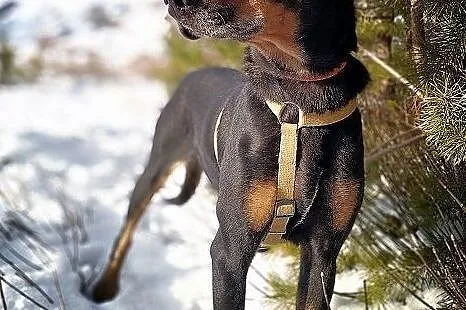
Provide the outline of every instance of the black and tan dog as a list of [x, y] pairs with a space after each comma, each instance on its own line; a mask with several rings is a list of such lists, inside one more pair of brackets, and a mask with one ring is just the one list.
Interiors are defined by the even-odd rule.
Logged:
[[[138, 222], [155, 192], [160, 189], [175, 164], [184, 162], [188, 170], [180, 196], [172, 202], [182, 204], [192, 196], [203, 170], [218, 189], [217, 213], [220, 227], [211, 246], [214, 306], [215, 310], [244, 309], [247, 272], [254, 255], [271, 226], [277, 192], [278, 155], [280, 146], [280, 123], [266, 104], [267, 100], [288, 103], [279, 117], [282, 122], [297, 123], [299, 110], [325, 115], [342, 109], [363, 90], [369, 79], [367, 71], [351, 54], [356, 48], [354, 0], [168, 0], [169, 13], [178, 23], [181, 33], [189, 39], [204, 37], [234, 39], [248, 43], [245, 59], [245, 74], [233, 70], [218, 68], [197, 71], [187, 76], [162, 112], [157, 124], [150, 159], [132, 194], [125, 224], [114, 246], [108, 265], [96, 283], [87, 289], [95, 301], [106, 301], [118, 293], [118, 277]], [[327, 309], [333, 292], [337, 255], [351, 229], [362, 200], [364, 183], [362, 127], [360, 112], [356, 110], [343, 120], [331, 125], [300, 128], [298, 137], [295, 190], [296, 212], [288, 223], [284, 238], [301, 246], [301, 265], [297, 296], [297, 309]], [[215, 146], [218, 150], [218, 162], [216, 158]], [[222, 110], [221, 122], [217, 121]]]

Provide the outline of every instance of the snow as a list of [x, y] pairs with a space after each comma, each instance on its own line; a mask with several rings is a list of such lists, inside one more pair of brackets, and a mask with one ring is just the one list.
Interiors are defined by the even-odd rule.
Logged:
[[[67, 309], [145, 309], [149, 305], [154, 309], [212, 309], [211, 279], [209, 247], [218, 225], [215, 215], [215, 194], [204, 178], [194, 198], [182, 207], [165, 205], [162, 198], [176, 195], [184, 176], [183, 167], [176, 170], [161, 193], [155, 197], [139, 228], [122, 275], [120, 295], [113, 301], [102, 305], [92, 304], [79, 293], [80, 283], [78, 274], [73, 271], [60, 237], [48, 228], [64, 224], [64, 209], [58, 202], [58, 197], [65, 201], [68, 211], [83, 218], [88, 239], [79, 244], [79, 266], [86, 278], [100, 268], [107, 258], [112, 242], [119, 230], [126, 211], [128, 197], [137, 176], [141, 173], [150, 148], [155, 122], [161, 109], [167, 100], [167, 94], [159, 82], [127, 75], [107, 80], [59, 75], [49, 72], [35, 84], [9, 86], [0, 88], [0, 159], [10, 157], [15, 161], [3, 169], [0, 189], [8, 188], [22, 202], [21, 192], [13, 190], [18, 183], [27, 186], [28, 199], [33, 203], [29, 213], [43, 237], [54, 250], [52, 255]], [[103, 5], [115, 14], [119, 27], [95, 30], [90, 27], [85, 17], [90, 5], [97, 1], [75, 1], [25, 0], [4, 24], [12, 29], [10, 39], [19, 53], [21, 62], [25, 62], [37, 52], [37, 40], [45, 36], [54, 38], [57, 42], [46, 52], [49, 59], [72, 62], [83, 51], [91, 51], [99, 55], [108, 65], [116, 68], [128, 66], [141, 55], [159, 56], [162, 52], [161, 39], [169, 26], [164, 17], [166, 11], [152, 1], [98, 1]], [[33, 271], [29, 274], [57, 301], [58, 296], [50, 271]], [[36, 309], [33, 305], [6, 290], [9, 309]], [[261, 294], [252, 288], [248, 288], [248, 308], [254, 309], [262, 306]], [[254, 264], [266, 268], [279, 259], [260, 254]], [[266, 286], [252, 271], [248, 281], [260, 282], [256, 286]], [[77, 50], [70, 56], [66, 51], [72, 48]], [[31, 260], [38, 264], [37, 259], [33, 254]], [[62, 35], [67, 28], [71, 34]], [[16, 277], [7, 273], [12, 280]]]
[[[68, 252], [73, 253], [72, 231], [83, 237], [75, 254], [82, 274], [87, 278], [100, 269], [120, 228], [127, 208], [128, 196], [138, 175], [142, 172], [151, 144], [155, 121], [168, 98], [164, 88], [159, 82], [128, 74], [122, 74], [111, 79], [64, 75], [48, 72], [35, 84], [21, 84], [0, 88], [0, 159], [11, 158], [14, 162], [0, 170], [0, 190], [8, 192], [33, 220], [33, 224], [50, 247], [51, 264], [39, 271], [23, 266], [57, 303], [48, 309], [59, 309], [59, 296], [52, 275], [55, 269], [67, 309], [79, 310], [100, 309], [124, 310], [133, 309], [189, 310], [212, 309], [210, 246], [218, 225], [215, 213], [216, 195], [204, 177], [194, 197], [182, 207], [166, 205], [162, 198], [176, 195], [185, 175], [182, 166], [175, 171], [164, 189], [155, 197], [140, 224], [122, 275], [121, 292], [115, 300], [101, 305], [94, 304], [80, 294], [80, 277], [69, 261]], [[72, 1], [50, 0], [24, 0], [14, 13], [0, 24], [10, 30], [10, 40], [17, 50], [22, 63], [38, 54], [38, 40], [47, 36], [56, 42], [47, 50], [46, 59], [70, 63], [88, 52], [96, 53], [108, 66], [119, 69], [126, 68], [142, 56], [159, 57], [163, 52], [162, 38], [169, 26], [162, 1], [140, 0], [90, 0]], [[260, 290], [267, 290], [267, 285], [257, 272], [249, 270], [246, 309], [269, 309]], [[94, 30], [87, 20], [88, 9], [97, 3], [103, 5], [118, 26]], [[288, 259], [258, 253], [252, 265], [263, 273], [285, 269]], [[338, 276], [336, 290], [342, 292], [353, 292], [362, 286], [363, 274], [357, 272]], [[7, 288], [8, 309], [38, 309]], [[7, 278], [40, 300], [45, 300], [21, 281], [5, 266], [0, 265]], [[333, 302], [338, 309], [362, 309], [360, 304], [336, 297]], [[15, 246], [22, 247], [31, 261], [40, 265], [37, 256], [24, 248], [20, 241], [14, 241]], [[64, 245], [56, 229], [64, 229], [68, 239]], [[66, 221], [70, 217], [83, 220], [83, 227]], [[1, 219], [6, 218], [0, 199]]]
[[[82, 57], [89, 52], [95, 53], [105, 60], [106, 64], [117, 68], [127, 65], [137, 57], [154, 55], [162, 53], [163, 47], [160, 43], [162, 37], [169, 25], [164, 19], [166, 15], [162, 1], [142, 0], [129, 1], [117, 0], [91, 0], [69, 1], [45, 0], [23, 0], [6, 23], [10, 30], [10, 41], [20, 48], [19, 55], [20, 59], [27, 59], [38, 53], [37, 39], [47, 39], [55, 45], [52, 51], [47, 53], [46, 57], [55, 61], [64, 61], [72, 57], [77, 58]], [[111, 18], [117, 23], [117, 27], [109, 27], [96, 30], [88, 20], [89, 12], [96, 5], [102, 6]]]
[[[57, 202], [57, 197], [64, 196], [71, 209], [78, 208], [84, 215], [89, 241], [80, 244], [79, 265], [88, 271], [101, 266], [119, 229], [127, 208], [127, 198], [136, 177], [141, 171], [150, 147], [155, 120], [167, 97], [162, 87], [156, 82], [138, 79], [93, 83], [53, 78], [34, 85], [14, 86], [0, 92], [2, 130], [0, 136], [2, 143], [0, 158], [8, 156], [15, 161], [4, 169], [2, 179], [20, 179], [27, 184], [34, 205], [30, 214], [38, 223], [57, 224], [63, 221], [62, 209]], [[100, 306], [92, 304], [79, 294], [79, 282], [77, 274], [73, 272], [57, 235], [45, 235], [47, 240], [56, 250], [56, 263], [67, 306], [71, 309], [144, 309], [144, 305], [156, 305], [156, 309], [209, 309], [211, 303], [210, 264], [209, 247], [217, 227], [215, 212], [215, 194], [204, 179], [194, 198], [182, 207], [165, 205], [162, 199], [176, 195], [185, 172], [180, 168], [174, 172], [165, 189], [156, 197], [141, 224], [123, 272], [121, 293], [115, 301]], [[37, 272], [33, 275], [51, 294], [55, 291], [49, 273]], [[253, 289], [249, 289], [248, 303], [252, 309], [260, 306], [260, 296]], [[10, 298], [10, 309], [29, 309], [26, 302], [19, 307], [14, 306], [15, 298]], [[258, 265], [274, 259], [260, 254]]]

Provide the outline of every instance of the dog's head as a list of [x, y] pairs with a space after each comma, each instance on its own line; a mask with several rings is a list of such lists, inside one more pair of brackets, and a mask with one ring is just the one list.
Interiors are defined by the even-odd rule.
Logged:
[[274, 58], [288, 57], [306, 62], [311, 62], [318, 67], [318, 62], [324, 61], [329, 65], [339, 63], [337, 59], [355, 49], [356, 45], [354, 7], [353, 0], [164, 0], [169, 6], [169, 14], [177, 21], [181, 34], [190, 39], [197, 39], [203, 37], [230, 39], [249, 42], [269, 57]]
[[[165, 0], [169, 7], [169, 13], [178, 23], [181, 33], [190, 39], [195, 39], [201, 37], [209, 37], [242, 40], [248, 40], [261, 31], [265, 30], [268, 22], [277, 23], [277, 19], [290, 18], [293, 12], [287, 7], [282, 6], [279, 1], [273, 0]], [[293, 1], [296, 6], [299, 0], [298, 0], [283, 0], [291, 5]], [[295, 17], [291, 26], [296, 27], [297, 22], [297, 18]], [[286, 21], [290, 23], [291, 19]]]

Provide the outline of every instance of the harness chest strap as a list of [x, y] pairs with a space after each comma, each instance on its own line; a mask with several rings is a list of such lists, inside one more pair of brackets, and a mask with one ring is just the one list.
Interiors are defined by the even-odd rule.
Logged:
[[321, 114], [315, 113], [306, 113], [299, 109], [299, 120], [298, 124], [281, 122], [281, 116], [283, 109], [287, 103], [281, 103], [268, 100], [266, 102], [281, 124], [281, 138], [280, 143], [277, 193], [276, 200], [272, 222], [270, 230], [263, 240], [263, 244], [274, 244], [282, 241], [282, 237], [286, 232], [286, 228], [289, 221], [294, 215], [296, 209], [294, 196], [294, 192], [296, 168], [296, 158], [297, 154], [299, 129], [303, 127], [318, 127], [333, 124], [342, 121], [352, 114], [357, 109], [357, 100], [351, 101], [346, 105], [338, 110], [326, 112]]
[[276, 199], [273, 218], [269, 232], [263, 240], [263, 244], [271, 244], [278, 243], [286, 232], [286, 228], [289, 221], [294, 215], [295, 211], [294, 191], [296, 167], [296, 159], [298, 139], [298, 124], [286, 123], [281, 123], [281, 134], [279, 158], [278, 181]]

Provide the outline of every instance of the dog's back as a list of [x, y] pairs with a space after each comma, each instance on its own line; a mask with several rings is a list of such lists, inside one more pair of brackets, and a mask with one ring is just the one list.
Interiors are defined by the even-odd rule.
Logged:
[[204, 117], [208, 116], [209, 111], [217, 109], [225, 103], [226, 99], [239, 89], [246, 83], [246, 79], [244, 73], [228, 68], [213, 67], [195, 71], [187, 75], [180, 83], [168, 104], [169, 105], [175, 103], [183, 106], [190, 110], [192, 114], [197, 117], [203, 118], [202, 121], [207, 121]]
[[218, 168], [214, 148], [214, 133], [216, 120], [223, 108], [228, 105], [235, 105], [240, 100], [241, 92], [244, 88], [247, 82], [245, 74], [235, 70], [226, 68], [208, 68], [201, 70], [195, 71], [187, 75], [180, 84], [171, 99], [162, 113], [160, 119], [167, 119], [174, 127], [172, 132], [168, 133], [172, 139], [177, 139], [180, 143], [184, 141], [191, 144], [190, 148], [197, 151], [196, 157], [199, 161], [206, 174], [216, 188], [218, 184]]

